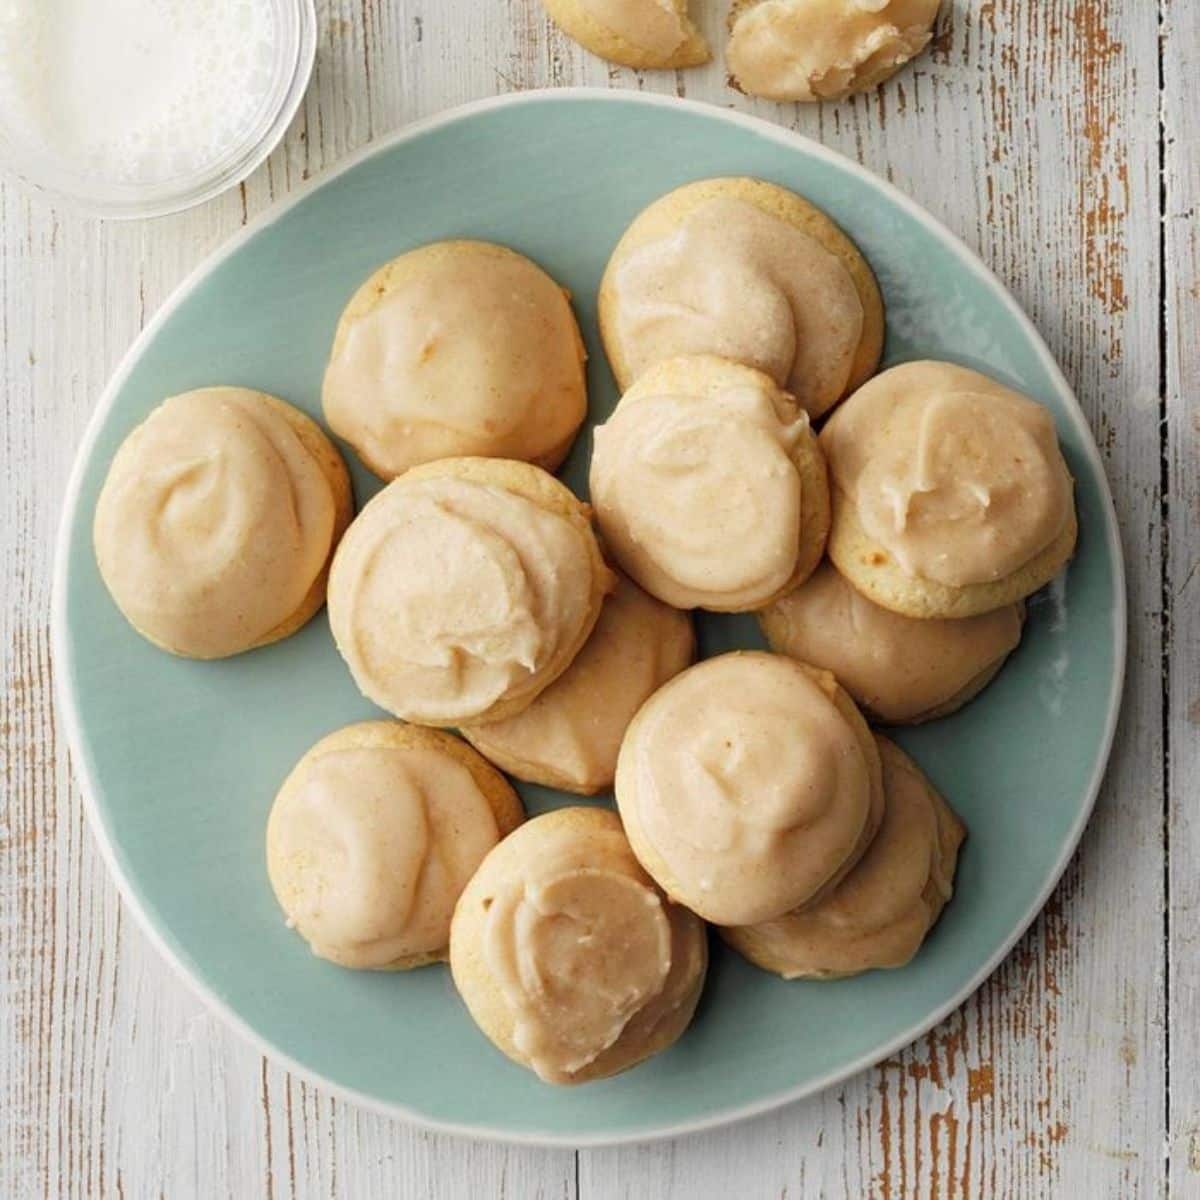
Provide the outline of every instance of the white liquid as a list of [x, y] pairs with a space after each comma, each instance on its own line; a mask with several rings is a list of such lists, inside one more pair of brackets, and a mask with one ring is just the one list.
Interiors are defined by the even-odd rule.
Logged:
[[115, 184], [154, 185], [191, 176], [219, 162], [247, 135], [273, 88], [276, 63], [277, 20], [272, 0], [0, 0], [0, 114], [9, 135], [46, 157], [57, 169]]

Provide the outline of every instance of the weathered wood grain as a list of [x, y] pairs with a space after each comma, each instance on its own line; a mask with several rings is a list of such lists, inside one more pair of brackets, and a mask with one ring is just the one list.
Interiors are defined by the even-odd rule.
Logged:
[[1164, 431], [1163, 485], [1168, 494], [1163, 602], [1171, 648], [1163, 689], [1169, 707], [1164, 779], [1169, 791], [1165, 819], [1169, 839], [1166, 871], [1169, 893], [1167, 928], [1169, 951], [1169, 1070], [1168, 1149], [1174, 1195], [1200, 1194], [1200, 1077], [1197, 1073], [1197, 1031], [1200, 1027], [1200, 856], [1200, 308], [1200, 151], [1196, 143], [1196, 124], [1200, 109], [1200, 10], [1187, 0], [1173, 0], [1165, 6], [1163, 27], [1164, 251], [1168, 270], [1163, 277], [1165, 306], [1163, 400], [1160, 412]]
[[[819, 110], [776, 106], [729, 91], [720, 61], [699, 72], [641, 75], [594, 60], [550, 28], [537, 0], [326, 0], [315, 81], [284, 144], [243, 188], [192, 213], [140, 225], [97, 224], [0, 187], [0, 369], [4, 396], [0, 473], [0, 1195], [686, 1197], [1147, 1197], [1165, 1194], [1168, 1144], [1174, 1196], [1200, 1184], [1200, 1085], [1195, 1081], [1197, 860], [1200, 831], [1194, 812], [1200, 696], [1197, 614], [1200, 496], [1196, 407], [1199, 165], [1192, 138], [1200, 29], [1191, 0], [1164, 0], [1161, 90], [1158, 14], [1147, 0], [955, 0], [945, 6], [933, 52], [874, 96]], [[167, 970], [122, 912], [84, 826], [50, 703], [47, 618], [50, 547], [70, 459], [96, 395], [138, 328], [194, 264], [257, 211], [373, 136], [458, 102], [509, 90], [574, 83], [659, 90], [753, 112], [825, 141], [895, 181], [975, 247], [1024, 303], [1073, 380], [1100, 442], [1117, 499], [1131, 573], [1131, 675], [1113, 769], [1079, 857], [1033, 931], [975, 999], [914, 1048], [816, 1100], [723, 1132], [645, 1148], [571, 1153], [487, 1147], [417, 1132], [335, 1101], [262, 1059], [217, 1023]], [[721, 43], [721, 4], [697, 2], [709, 36]], [[1160, 167], [1166, 167], [1165, 259], [1160, 242]], [[1171, 765], [1164, 774], [1163, 733], [1169, 700]], [[1164, 640], [1173, 633], [1175, 650], [1164, 688]], [[1165, 123], [1165, 161], [1160, 161], [1159, 104]]]

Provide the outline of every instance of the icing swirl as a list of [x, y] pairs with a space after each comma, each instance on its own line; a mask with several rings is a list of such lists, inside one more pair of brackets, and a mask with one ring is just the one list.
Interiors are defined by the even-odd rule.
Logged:
[[612, 335], [624, 364], [623, 374], [632, 382], [654, 363], [680, 355], [712, 354], [758, 368], [792, 393], [803, 409], [816, 417], [837, 401], [847, 388], [864, 327], [864, 307], [850, 274], [842, 261], [808, 233], [746, 201], [732, 196], [714, 196], [693, 207], [669, 234], [645, 242], [616, 257], [604, 284], [612, 299]]
[[1053, 419], [1044, 406], [973, 371], [941, 362], [916, 362], [889, 370], [859, 389], [832, 417], [820, 436], [835, 485], [851, 503], [864, 532], [891, 554], [905, 574], [956, 587], [995, 581], [1016, 572], [1055, 540], [1072, 516], [1072, 482], [1058, 446]]
[[[529, 822], [487, 859], [463, 899], [452, 936], [452, 961], [458, 981], [461, 909], [482, 904], [482, 960], [511, 1015], [511, 1051], [547, 1082], [568, 1083], [606, 1071], [603, 1055], [618, 1060], [612, 1070], [644, 1057], [662, 1026], [673, 1021], [683, 1026], [695, 1002], [707, 959], [703, 926], [693, 915], [667, 902], [637, 863], [613, 813], [590, 809], [582, 824], [571, 819], [582, 810], [561, 810]], [[537, 854], [520, 849], [537, 844]]]
[[422, 724], [450, 724], [482, 715], [499, 702], [534, 696], [564, 667], [595, 621], [592, 535], [589, 529], [500, 486], [445, 475], [395, 480], [366, 506], [344, 537], [331, 571], [329, 609], [335, 641], [363, 693], [393, 714]]
[[862, 849], [877, 823], [881, 799], [878, 768], [864, 725], [857, 729], [832, 699], [835, 682], [784, 657], [744, 652], [719, 656], [692, 667], [661, 688], [641, 709], [622, 744], [615, 788], [621, 815], [640, 859], [673, 898], [717, 924], [743, 924], [770, 919], [806, 903], [841, 876]]
[[420, 463], [453, 456], [476, 455], [532, 461], [553, 470], [565, 455], [586, 412], [583, 343], [563, 289], [534, 263], [505, 247], [476, 242], [448, 242], [425, 246], [387, 264], [367, 281], [352, 300], [340, 321], [324, 381], [323, 404], [331, 428], [351, 443], [374, 473], [389, 479]]
[[709, 607], [730, 610], [757, 608], [783, 589], [796, 571], [802, 516], [801, 480], [792, 456], [800, 439], [808, 435], [808, 417], [766, 387], [733, 386], [709, 395], [627, 395], [608, 422], [596, 429], [590, 481], [597, 522], [606, 541], [623, 568], [650, 593], [678, 608]]
[[163, 648], [197, 658], [224, 657], [253, 647], [299, 610], [323, 571], [332, 547], [338, 515], [332, 485], [296, 430], [302, 416], [275, 398], [241, 388], [205, 388], [169, 398], [129, 435], [116, 454], [98, 501], [94, 524], [94, 542], [100, 571], [118, 606], [139, 631]]
[[314, 954], [348, 967], [383, 968], [415, 956], [442, 957], [447, 946], [452, 910], [463, 888], [500, 835], [492, 809], [465, 765], [434, 749], [378, 745], [344, 746], [307, 755], [281, 790], [268, 824], [268, 859], [272, 884], [289, 920], [310, 943]]

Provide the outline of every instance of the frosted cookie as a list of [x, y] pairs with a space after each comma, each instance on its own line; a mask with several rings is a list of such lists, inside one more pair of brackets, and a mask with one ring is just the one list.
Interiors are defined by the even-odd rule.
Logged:
[[608, 61], [638, 69], [680, 69], [707, 63], [711, 57], [709, 45], [688, 16], [688, 0], [542, 0], [546, 11], [563, 32], [590, 52]]
[[627, 726], [639, 707], [658, 687], [693, 662], [695, 642], [690, 616], [652, 598], [623, 576], [618, 576], [616, 590], [606, 598], [591, 636], [565, 672], [517, 716], [479, 726], [462, 726], [461, 733], [490, 761], [520, 779], [581, 794], [592, 794], [612, 787], [619, 747]]
[[941, 0], [734, 0], [729, 17], [730, 38], [725, 55], [732, 85], [747, 93], [781, 101], [838, 100], [876, 87], [925, 49], [930, 40]]
[[656, 200], [634, 220], [611, 255], [599, 292], [599, 319], [606, 354], [622, 392], [654, 363], [680, 355], [712, 354], [759, 368], [794, 396], [811, 417], [818, 417], [874, 373], [885, 336], [882, 300], [870, 267], [851, 240], [820, 210], [786, 188], [751, 178], [716, 178], [688, 184]]
[[961, 620], [916, 620], [877, 606], [849, 584], [827, 561], [804, 583], [759, 613], [759, 622], [772, 650], [832, 672], [851, 697], [872, 717], [889, 724], [917, 723], [951, 714], [973, 698], [993, 679], [1020, 641], [1025, 607], [1019, 603]]
[[965, 835], [965, 827], [913, 762], [894, 743], [877, 736], [883, 771], [885, 810], [879, 831], [863, 857], [835, 890], [815, 904], [762, 924], [721, 930], [724, 939], [754, 964], [788, 978], [836, 979], [871, 969], [900, 967], [912, 960], [952, 894], [958, 852]]
[[758, 652], [737, 652], [706, 660], [682, 673], [656, 692], [632, 721], [619, 754], [615, 792], [622, 820], [638, 860], [671, 898], [718, 925], [738, 925], [770, 920], [827, 894], [859, 860], [877, 830], [884, 806], [879, 758], [873, 738], [857, 709], [831, 676], [784, 657]]
[[347, 531], [330, 571], [329, 620], [337, 646], [363, 694], [394, 715], [419, 724], [444, 725], [502, 719], [520, 712], [566, 669], [591, 633], [614, 578], [603, 562], [586, 506], [553, 477], [533, 465], [496, 459], [445, 459], [409, 471], [373, 497]]
[[597, 522], [610, 552], [622, 568], [651, 594], [676, 607], [735, 612], [757, 609], [802, 581], [817, 566], [824, 549], [831, 517], [826, 467], [807, 414], [764, 373], [711, 355], [664, 360], [648, 368], [624, 396], [609, 421], [596, 429], [589, 484]]
[[534, 263], [506, 247], [477, 241], [448, 241], [422, 246], [382, 266], [354, 294], [339, 322], [323, 385], [324, 412], [332, 430], [352, 446], [372, 472], [388, 480], [419, 464], [447, 457], [484, 456], [530, 461], [553, 472], [565, 457], [586, 414], [585, 349], [565, 291]]
[[283, 400], [242, 387], [211, 387], [170, 397], [127, 437], [115, 455], [99, 497], [92, 529], [99, 571], [118, 608], [137, 631], [160, 648], [189, 658], [223, 658], [288, 636], [303, 626], [324, 604], [328, 561], [354, 510], [351, 486], [342, 458], [316, 423]]
[[828, 555], [851, 584], [878, 605], [915, 618], [966, 618], [1023, 600], [1054, 577], [1073, 553], [1077, 532], [1072, 480], [1058, 445], [1053, 418], [1045, 407], [977, 372], [951, 364], [925, 361], [892, 368], [863, 387], [832, 416], [819, 438], [829, 465], [833, 496], [833, 520]]
[[458, 897], [486, 854], [523, 820], [522, 804], [504, 777], [461, 740], [443, 732], [386, 721], [350, 725], [323, 738], [305, 754], [280, 788], [267, 824], [267, 865], [271, 884], [289, 922], [310, 944], [314, 954], [346, 967], [382, 969], [412, 968], [447, 958], [451, 916]]
[[451, 929], [450, 962], [455, 984], [477, 1025], [502, 1052], [549, 1083], [570, 1084], [608, 1077], [633, 1066], [672, 1045], [688, 1026], [699, 998], [707, 965], [706, 931], [696, 915], [669, 902], [637, 863], [614, 812], [597, 808], [565, 808], [532, 819], [490, 852], [464, 891], [455, 910]]

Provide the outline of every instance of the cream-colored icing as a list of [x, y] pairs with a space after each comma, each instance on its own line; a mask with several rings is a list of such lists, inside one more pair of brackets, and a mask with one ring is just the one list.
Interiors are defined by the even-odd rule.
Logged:
[[994, 581], [1016, 572], [1059, 536], [1072, 513], [1072, 481], [1059, 450], [1053, 419], [1045, 407], [973, 371], [948, 364], [920, 361], [885, 372], [863, 387], [833, 415], [820, 436], [835, 484], [853, 504], [864, 532], [888, 551], [906, 574], [954, 587]]
[[941, 0], [764, 0], [744, 7], [733, 20], [726, 59], [738, 87], [749, 93], [779, 100], [811, 101], [840, 98], [876, 86], [927, 47]]
[[592, 556], [583, 532], [565, 518], [503, 488], [440, 475], [411, 482], [396, 480], [368, 504], [344, 536], [330, 575], [329, 613], [333, 635], [362, 692], [396, 716], [424, 723], [449, 724], [479, 716], [500, 700], [538, 690], [543, 672], [592, 618]]
[[322, 570], [330, 552], [337, 510], [328, 480], [275, 401], [239, 388], [208, 388], [169, 398], [129, 435], [116, 454], [97, 505], [93, 535], [101, 574], [121, 610], [142, 633], [164, 648], [196, 657], [220, 657], [248, 649], [298, 610]]
[[637, 864], [618, 828], [580, 839], [561, 836], [516, 871], [507, 871], [490, 898], [484, 929], [483, 957], [514, 1017], [512, 1043], [541, 1079], [566, 1083], [628, 1033], [647, 1037], [659, 1021], [688, 998], [698, 969], [699, 939], [685, 937], [678, 918]]
[[906, 722], [920, 719], [964, 693], [981, 674], [1008, 655], [1019, 643], [1022, 627], [1022, 605], [1016, 604], [964, 620], [919, 620], [896, 614], [873, 603], [852, 587], [828, 561], [805, 582], [763, 611], [763, 625], [773, 650], [832, 672], [856, 701], [884, 721]]
[[581, 7], [608, 30], [633, 46], [666, 60], [690, 36], [691, 30], [679, 5], [673, 0], [580, 0]]
[[653, 595], [677, 607], [751, 608], [768, 600], [788, 583], [796, 567], [802, 507], [801, 480], [791, 455], [808, 426], [807, 415], [797, 410], [781, 411], [781, 403], [764, 389], [741, 385], [711, 396], [645, 395], [622, 402], [608, 422], [596, 429], [590, 483], [597, 522], [608, 545], [623, 568]]
[[788, 965], [781, 973], [790, 978], [806, 975], [844, 975], [872, 968], [903, 966], [913, 957], [952, 891], [955, 853], [962, 832], [951, 832], [944, 826], [955, 819], [937, 802], [926, 781], [904, 754], [884, 739], [877, 739], [883, 766], [885, 812], [878, 833], [863, 857], [830, 894], [809, 907], [755, 927], [751, 935], [765, 953]]
[[530, 261], [503, 249], [480, 243], [455, 243], [424, 248], [386, 277], [384, 292], [369, 303], [355, 298], [342, 321], [324, 380], [323, 405], [331, 428], [354, 446], [373, 470], [389, 479], [416, 465], [444, 457], [478, 455], [538, 462], [559, 457], [585, 416], [584, 351], [567, 299], [556, 283]]
[[616, 796], [627, 828], [637, 828], [671, 874], [659, 880], [675, 899], [717, 924], [745, 924], [774, 918], [808, 901], [836, 875], [856, 849], [873, 815], [872, 771], [856, 732], [818, 683], [789, 659], [757, 652], [714, 657], [688, 670], [660, 689], [641, 710], [620, 751]]
[[339, 749], [315, 756], [287, 783], [272, 812], [268, 829], [268, 857], [273, 885], [286, 913], [317, 955], [350, 967], [382, 968], [410, 956], [438, 953], [446, 948], [453, 908], [463, 888], [499, 836], [494, 813], [466, 767], [434, 749], [373, 747]]
[[804, 231], [742, 199], [715, 196], [690, 211], [670, 234], [632, 249], [611, 274], [615, 333], [631, 381], [654, 363], [680, 355], [711, 353], [758, 368], [788, 390], [807, 411], [818, 415], [845, 392], [864, 327], [864, 309], [853, 279], [841, 260]]
[[655, 600], [622, 575], [614, 592], [606, 598], [594, 631], [567, 671], [537, 697], [530, 707], [514, 717], [462, 730], [476, 748], [521, 778], [526, 773], [587, 794], [612, 786], [620, 743], [631, 718], [649, 695], [693, 661], [694, 639], [690, 617]]

